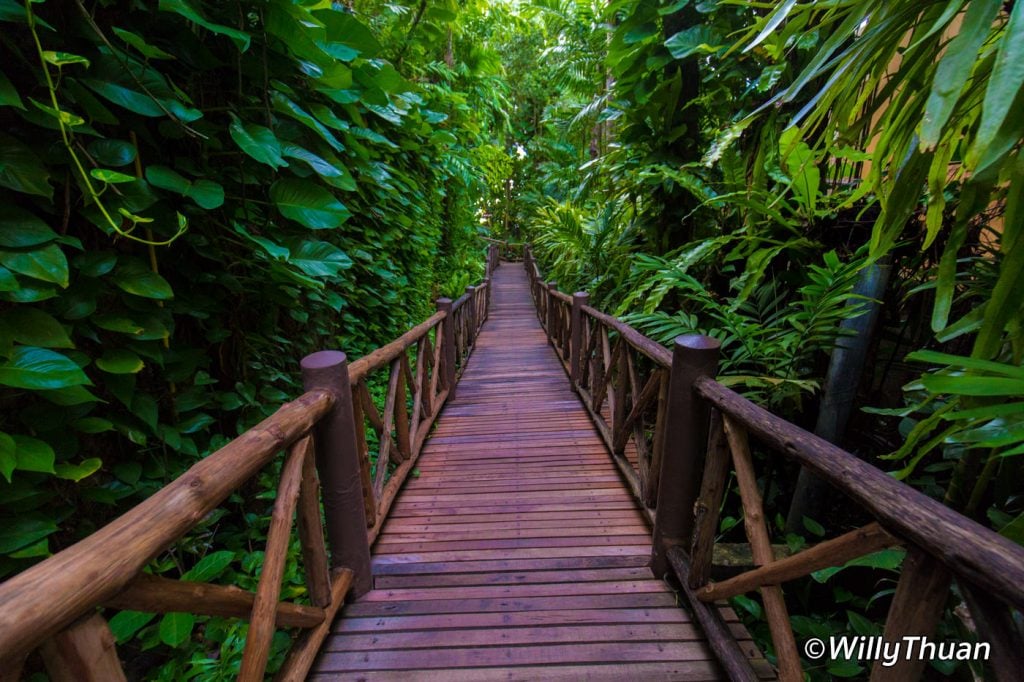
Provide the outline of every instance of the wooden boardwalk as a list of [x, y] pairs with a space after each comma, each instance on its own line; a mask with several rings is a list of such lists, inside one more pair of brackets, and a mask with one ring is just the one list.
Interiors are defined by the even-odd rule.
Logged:
[[[722, 676], [701, 632], [678, 603], [675, 594], [647, 568], [651, 550], [650, 531], [574, 392], [535, 315], [523, 268], [507, 263], [495, 272], [491, 313], [457, 389], [457, 397], [446, 406], [413, 474], [400, 494], [373, 549], [374, 590], [346, 607], [323, 647], [310, 679], [395, 680], [716, 680]], [[734, 615], [725, 610], [735, 635], [752, 658], [761, 657]]]

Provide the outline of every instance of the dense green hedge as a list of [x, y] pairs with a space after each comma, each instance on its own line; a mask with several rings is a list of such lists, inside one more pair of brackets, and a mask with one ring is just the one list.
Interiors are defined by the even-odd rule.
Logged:
[[[424, 78], [430, 45], [418, 45], [419, 63], [396, 66], [366, 23], [336, 3], [281, 0], [223, 3], [189, 0], [20, 3], [1, 0], [0, 10], [0, 364], [0, 579], [70, 543], [137, 501], [295, 393], [298, 359], [315, 348], [341, 348], [356, 356], [396, 335], [427, 314], [436, 295], [453, 293], [480, 274], [477, 202], [486, 182], [475, 177], [471, 160], [476, 144], [486, 141], [481, 112], [450, 94], [460, 86], [456, 70], [436, 67]], [[268, 503], [254, 487], [228, 505], [233, 514], [210, 519], [196, 538], [162, 559], [156, 571], [200, 571], [206, 579], [231, 570], [240, 585], [257, 572]], [[192, 621], [168, 617], [151, 627], [141, 648], [185, 642]], [[149, 618], [129, 615], [115, 622], [124, 638]], [[207, 638], [231, 643], [227, 624], [207, 627]], [[451, 20], [452, 12], [423, 22]], [[215, 553], [210, 537], [220, 531]]]

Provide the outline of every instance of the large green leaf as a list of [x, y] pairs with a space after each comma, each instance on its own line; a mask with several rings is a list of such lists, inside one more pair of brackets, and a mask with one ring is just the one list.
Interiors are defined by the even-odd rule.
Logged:
[[7, 434], [0, 432], [0, 473], [9, 483], [11, 480], [11, 476], [17, 465], [16, 444], [13, 438]]
[[[975, 167], [980, 159], [995, 139], [1007, 116], [1011, 115], [1012, 106], [1024, 84], [1024, 3], [1016, 2], [1009, 9], [1010, 17], [999, 45], [999, 49], [995, 65], [989, 78], [982, 109], [980, 122], [967, 161], [970, 166]], [[973, 0], [972, 5], [980, 1]], [[1018, 111], [1012, 115], [1019, 115]]]
[[21, 142], [9, 135], [0, 132], [0, 186], [5, 187], [21, 192], [52, 198], [53, 190], [49, 183], [49, 174], [39, 155]]
[[167, 11], [174, 12], [214, 33], [226, 36], [231, 39], [242, 52], [247, 50], [251, 41], [251, 36], [247, 33], [224, 25], [209, 21], [185, 0], [160, 0], [158, 7], [160, 11]]
[[283, 215], [312, 229], [328, 229], [340, 226], [351, 214], [346, 207], [329, 192], [315, 183], [294, 179], [280, 179], [270, 187], [270, 196]]
[[0, 366], [0, 384], [18, 388], [38, 390], [55, 389], [92, 384], [79, 366], [65, 356], [50, 350], [26, 346], [19, 346], [14, 349], [9, 359]]
[[319, 47], [340, 60], [349, 61], [356, 56], [367, 58], [375, 56], [381, 50], [381, 46], [371, 30], [351, 13], [326, 10], [312, 12], [314, 16], [326, 26], [326, 41]]
[[160, 117], [165, 115], [164, 111], [153, 97], [116, 82], [93, 79], [81, 79], [81, 82], [100, 95], [111, 102], [142, 116], [153, 117]]
[[927, 103], [920, 133], [922, 147], [930, 148], [936, 145], [977, 60], [978, 52], [990, 30], [994, 19], [1002, 4], [1001, 0], [972, 0], [969, 4], [959, 32], [950, 43], [948, 49], [939, 63]]
[[168, 613], [161, 620], [158, 630], [161, 641], [170, 646], [175, 647], [179, 646], [185, 642], [190, 638], [195, 621], [195, 617], [191, 614], [185, 613]]
[[291, 144], [285, 144], [282, 151], [285, 156], [303, 161], [319, 175], [326, 178], [344, 177], [344, 172], [337, 165], [314, 153], [297, 145]]
[[90, 476], [100, 470], [102, 464], [102, 460], [98, 458], [88, 458], [77, 464], [62, 462], [55, 465], [54, 469], [58, 478], [78, 482]]
[[721, 38], [714, 29], [706, 25], [697, 25], [683, 30], [675, 34], [665, 41], [665, 46], [675, 59], [682, 60], [696, 54], [712, 54], [718, 52], [722, 47]]
[[352, 267], [352, 260], [341, 250], [331, 244], [323, 241], [307, 240], [289, 244], [291, 254], [288, 260], [308, 275], [316, 277], [330, 277], [337, 276], [341, 271]]
[[109, 349], [104, 351], [100, 357], [96, 359], [96, 364], [98, 368], [105, 372], [113, 374], [135, 374], [142, 370], [144, 366], [143, 362], [136, 353], [126, 349]]
[[127, 641], [132, 637], [143, 627], [153, 620], [157, 614], [132, 611], [119, 611], [109, 620], [109, 624], [111, 631], [119, 644]]
[[133, 47], [147, 58], [152, 59], [174, 59], [174, 57], [166, 52], [154, 46], [148, 44], [142, 36], [127, 30], [116, 27], [112, 27], [113, 32], [126, 43]]
[[136, 159], [137, 152], [135, 146], [127, 141], [112, 139], [100, 139], [89, 142], [88, 149], [90, 155], [100, 164], [106, 166], [121, 167], [129, 164]]
[[0, 250], [0, 264], [12, 271], [41, 281], [50, 282], [66, 288], [69, 282], [69, 272], [67, 260], [61, 249], [55, 244], [48, 245], [29, 251], [12, 251]]
[[0, 247], [25, 248], [47, 243], [55, 239], [59, 236], [40, 219], [33, 214], [15, 206], [5, 203], [0, 206]]
[[182, 575], [182, 580], [198, 582], [207, 582], [221, 575], [234, 560], [235, 554], [231, 551], [223, 550], [210, 553], [205, 556], [190, 569]]
[[0, 266], [0, 292], [15, 292], [20, 289], [20, 285], [13, 273], [5, 267]]
[[971, 396], [1024, 396], [1024, 379], [1015, 379], [996, 377], [932, 375], [923, 378], [922, 383], [929, 391], [936, 393]]
[[46, 473], [54, 473], [55, 454], [51, 446], [42, 440], [22, 435], [15, 435], [11, 437], [15, 444], [18, 470]]
[[13, 106], [21, 109], [25, 108], [23, 103], [16, 89], [4, 73], [0, 70], [0, 106]]
[[243, 151], [254, 159], [273, 168], [285, 167], [289, 164], [282, 157], [281, 143], [270, 129], [257, 124], [243, 124], [241, 120], [232, 114], [232, 122], [229, 127], [229, 132], [233, 140]]
[[113, 269], [117, 262], [117, 254], [110, 251], [94, 250], [80, 254], [72, 259], [73, 264], [81, 274], [91, 278], [95, 278], [100, 277], [108, 273]]
[[19, 306], [0, 314], [0, 339], [6, 334], [13, 340], [25, 345], [46, 348], [73, 348], [74, 346], [63, 327], [57, 320], [47, 313], [35, 308]]
[[128, 293], [147, 298], [162, 300], [173, 298], [173, 291], [165, 279], [150, 269], [140, 261], [129, 261], [116, 269], [112, 278], [113, 282], [120, 288]]
[[0, 554], [8, 554], [31, 544], [57, 531], [57, 527], [54, 520], [39, 513], [29, 513], [10, 518], [0, 520]]
[[147, 166], [145, 173], [147, 181], [154, 186], [181, 194], [190, 198], [203, 208], [208, 209], [214, 209], [220, 207], [224, 202], [224, 189], [220, 184], [206, 179], [201, 179], [190, 181], [170, 168], [158, 165]]
[[271, 94], [271, 101], [275, 109], [300, 122], [315, 132], [337, 152], [343, 151], [344, 147], [330, 131], [326, 126], [288, 97], [280, 92], [276, 91]]

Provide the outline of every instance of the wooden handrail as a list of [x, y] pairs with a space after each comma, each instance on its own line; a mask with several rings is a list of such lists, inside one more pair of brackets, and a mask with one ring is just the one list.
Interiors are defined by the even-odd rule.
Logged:
[[[91, 649], [111, 639], [105, 620], [93, 611], [97, 606], [158, 612], [181, 612], [246, 618], [251, 620], [239, 680], [262, 680], [275, 626], [306, 627], [277, 677], [282, 680], [303, 680], [332, 621], [350, 589], [358, 595], [370, 588], [369, 546], [384, 520], [397, 491], [414, 464], [428, 432], [446, 399], [450, 396], [489, 310], [490, 277], [456, 301], [438, 300], [438, 312], [390, 343], [350, 364], [342, 352], [318, 352], [302, 360], [305, 393], [201, 461], [146, 500], [88, 537], [0, 584], [0, 673], [17, 675], [25, 656], [39, 645], [79, 648], [46, 663], [61, 666], [65, 660], [84, 660], [88, 670], [57, 669], [57, 675], [93, 673], [124, 678], [112, 647], [104, 645], [102, 653]], [[145, 566], [189, 531], [281, 451], [291, 447], [280, 478], [259, 586], [255, 593], [227, 586], [172, 580], [143, 573]], [[295, 514], [312, 606], [279, 602], [280, 583]], [[365, 381], [383, 367], [391, 368], [383, 414], [377, 413]], [[379, 430], [381, 448], [376, 475], [372, 481], [363, 419]], [[314, 461], [315, 449], [325, 485], [324, 504], [331, 543], [330, 572], [320, 519], [320, 497]], [[489, 253], [488, 275], [497, 262], [497, 252]], [[406, 388], [413, 392], [411, 413], [406, 400]], [[397, 432], [394, 447], [390, 448], [392, 428]], [[392, 461], [399, 466], [387, 477]], [[415, 346], [414, 362], [407, 352]]]
[[445, 312], [437, 312], [393, 341], [377, 349], [353, 362], [349, 365], [349, 380], [354, 385], [358, 383], [377, 370], [383, 367], [392, 361], [427, 334], [447, 316]]
[[829, 442], [782, 419], [713, 380], [697, 379], [694, 390], [720, 410], [735, 419], [767, 445], [809, 468], [870, 513], [891, 533], [914, 543], [944, 564], [953, 572], [988, 590], [995, 592], [1018, 609], [1024, 610], [1024, 548], [944, 505]]
[[[908, 552], [886, 624], [885, 639], [892, 642], [906, 635], [930, 635], [940, 615], [954, 576], [977, 624], [980, 641], [992, 642], [993, 666], [1004, 675], [1020, 670], [1022, 643], [1015, 637], [1006, 606], [1024, 611], [1024, 548], [888, 475], [846, 451], [778, 417], [714, 380], [719, 342], [703, 336], [678, 337], [671, 352], [619, 320], [588, 306], [586, 292], [569, 297], [544, 280], [528, 244], [524, 249], [525, 266], [540, 321], [613, 458], [654, 520], [653, 568], [658, 575], [672, 569], [682, 583], [682, 591], [720, 660], [734, 679], [755, 679], [745, 656], [730, 638], [719, 613], [705, 603], [756, 589], [761, 591], [783, 681], [802, 679], [799, 657], [779, 584], [893, 545], [908, 544]], [[770, 547], [746, 433], [804, 466], [850, 498], [878, 521], [783, 559], [776, 560]], [[736, 472], [748, 538], [757, 567], [723, 583], [709, 582], [712, 554], [730, 469]], [[645, 430], [635, 426], [644, 410], [652, 410], [658, 370], [670, 373], [658, 392], [652, 460], [645, 463]], [[917, 679], [925, 662], [908, 660], [891, 667], [875, 664], [872, 681]], [[655, 366], [645, 383], [636, 371], [634, 351]], [[622, 453], [627, 442], [637, 449], [635, 468]], [[567, 327], [563, 318], [567, 302], [571, 309]], [[570, 340], [568, 354], [562, 348], [567, 333]]]
[[453, 312], [457, 310], [463, 306], [470, 298], [470, 293], [467, 292], [458, 298], [453, 301], [452, 306]]
[[551, 295], [561, 302], [571, 305], [572, 301], [572, 297], [559, 291], [556, 289], [551, 291]]
[[616, 318], [601, 312], [589, 306], [583, 306], [583, 312], [604, 324], [615, 331], [626, 339], [630, 346], [664, 368], [671, 368], [672, 362], [672, 353], [659, 343], [645, 336], [627, 324]]
[[[86, 538], [0, 584], [0, 662], [23, 655], [94, 607], [111, 599], [142, 571], [151, 560], [195, 526], [233, 492], [271, 460], [275, 454], [309, 431], [332, 406], [333, 397], [324, 391], [311, 391], [284, 405], [271, 416], [209, 456], [196, 463], [178, 478], [135, 507]], [[60, 608], [46, 608], [44, 604], [55, 604]]]

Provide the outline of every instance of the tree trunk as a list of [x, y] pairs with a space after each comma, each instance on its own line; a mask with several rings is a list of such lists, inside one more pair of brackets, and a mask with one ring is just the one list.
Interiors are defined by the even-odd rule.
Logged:
[[[842, 336], [836, 342], [830, 361], [814, 433], [827, 440], [838, 445], [844, 433], [853, 407], [874, 329], [881, 307], [880, 301], [885, 293], [891, 269], [887, 259], [881, 263], [870, 265], [861, 271], [860, 277], [854, 288], [854, 293], [869, 298], [866, 309], [860, 316], [842, 321], [839, 328], [854, 332], [853, 336]], [[800, 472], [787, 517], [786, 532], [800, 534], [803, 530], [803, 519], [806, 515], [815, 520], [822, 515], [824, 501], [827, 497], [827, 485], [803, 467]], [[851, 301], [847, 305], [864, 305], [863, 301]]]

